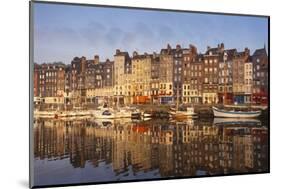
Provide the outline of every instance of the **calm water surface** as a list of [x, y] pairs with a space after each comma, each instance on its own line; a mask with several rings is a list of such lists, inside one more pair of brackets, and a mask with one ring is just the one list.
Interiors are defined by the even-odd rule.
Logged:
[[268, 171], [268, 130], [267, 125], [258, 120], [233, 120], [216, 118], [208, 120], [184, 120], [180, 121], [170, 120], [163, 120], [133, 121], [129, 119], [115, 120], [95, 120], [91, 119], [77, 120], [64, 120], [42, 119], [34, 120], [34, 159], [35, 185], [63, 184], [128, 180], [195, 176], [263, 172]]

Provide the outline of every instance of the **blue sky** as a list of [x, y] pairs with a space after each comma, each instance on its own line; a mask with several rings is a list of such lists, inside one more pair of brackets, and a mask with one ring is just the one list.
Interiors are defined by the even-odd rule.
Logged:
[[207, 46], [213, 47], [222, 42], [225, 44], [225, 48], [236, 48], [241, 51], [246, 47], [250, 48], [252, 54], [256, 48], [263, 48], [264, 44], [268, 47], [268, 23], [267, 18], [260, 17], [232, 16], [193, 13], [171, 12], [144, 10], [138, 10], [115, 8], [90, 7], [75, 5], [49, 4], [35, 3], [34, 14], [34, 60], [38, 63], [60, 61], [69, 64], [75, 56], [84, 56], [88, 59], [93, 59], [94, 55], [99, 54], [101, 62], [107, 58], [112, 59], [116, 49], [126, 50], [131, 54], [135, 49], [140, 53], [146, 52], [151, 53], [154, 51], [158, 52], [169, 43], [174, 47], [177, 43], [187, 48], [190, 43], [196, 45], [199, 52], [205, 52]]

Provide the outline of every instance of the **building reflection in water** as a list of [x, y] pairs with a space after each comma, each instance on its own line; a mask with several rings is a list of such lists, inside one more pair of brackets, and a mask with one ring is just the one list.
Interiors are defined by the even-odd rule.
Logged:
[[67, 160], [72, 168], [84, 168], [87, 163], [91, 165], [93, 169], [107, 165], [111, 167], [115, 177], [109, 176], [108, 180], [116, 180], [120, 174], [126, 175], [129, 172], [134, 175], [140, 173], [145, 174], [149, 172], [154, 171], [155, 178], [164, 177], [174, 177], [204, 175], [210, 175], [268, 171], [268, 138], [267, 127], [260, 124], [252, 125], [243, 124], [239, 123], [238, 125], [232, 124], [228, 125], [222, 124], [215, 125], [213, 120], [199, 121], [192, 120], [179, 122], [164, 120], [154, 120], [143, 122], [132, 122], [129, 120], [102, 121], [88, 120], [71, 121], [53, 120], [34, 120], [34, 149], [35, 161], [48, 160], [47, 162]]

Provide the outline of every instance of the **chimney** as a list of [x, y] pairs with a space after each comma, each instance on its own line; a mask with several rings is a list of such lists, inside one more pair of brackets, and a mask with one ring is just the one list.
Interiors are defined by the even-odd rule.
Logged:
[[170, 50], [171, 48], [170, 44], [167, 44], [167, 49]]
[[96, 55], [94, 57], [94, 64], [98, 64], [99, 62], [99, 57], [100, 56]]
[[224, 43], [220, 43], [222, 44], [220, 46], [223, 51], [224, 49]]
[[120, 49], [116, 49], [116, 55], [120, 53]]
[[85, 71], [86, 61], [86, 57], [83, 56], [81, 59], [81, 72], [84, 73]]
[[197, 54], [197, 49], [194, 45], [190, 44], [189, 47], [192, 54]]
[[245, 51], [246, 56], [249, 56], [250, 54], [250, 50], [246, 47], [244, 51]]
[[133, 57], [137, 56], [138, 54], [135, 50], [133, 53]]

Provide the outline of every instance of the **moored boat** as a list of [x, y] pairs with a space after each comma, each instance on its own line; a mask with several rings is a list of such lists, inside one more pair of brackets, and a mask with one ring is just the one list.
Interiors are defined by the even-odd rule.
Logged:
[[144, 118], [148, 118], [152, 117], [152, 113], [148, 112], [143, 112], [143, 116]]
[[257, 117], [261, 115], [261, 111], [260, 110], [256, 111], [241, 111], [229, 110], [221, 109], [214, 107], [212, 107], [213, 112], [215, 117], [219, 117], [234, 118], [252, 118]]
[[109, 110], [102, 110], [100, 111], [96, 111], [96, 113], [94, 115], [95, 118], [98, 119], [113, 119], [115, 118], [115, 114], [113, 112]]
[[231, 108], [236, 108], [245, 109], [243, 108], [247, 109], [250, 108], [262, 110], [265, 110], [269, 107], [266, 105], [226, 105], [225, 103], [224, 107]]
[[179, 118], [193, 118], [197, 116], [198, 115], [194, 112], [194, 108], [192, 107], [187, 107], [186, 111], [172, 110], [169, 112], [172, 117]]

